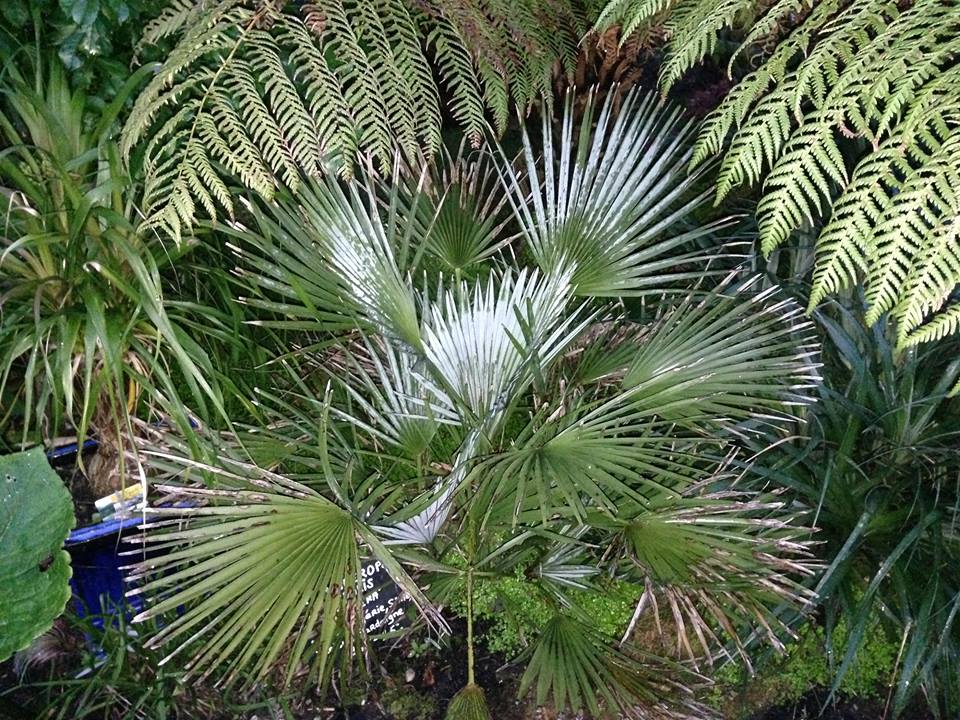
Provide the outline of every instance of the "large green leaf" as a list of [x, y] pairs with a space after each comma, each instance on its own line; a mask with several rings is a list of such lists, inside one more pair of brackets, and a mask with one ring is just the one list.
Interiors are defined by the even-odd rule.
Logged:
[[23, 648], [48, 628], [63, 610], [71, 594], [68, 582], [71, 575], [70, 558], [61, 546], [75, 523], [70, 495], [63, 483], [50, 467], [41, 448], [0, 457], [0, 661]]

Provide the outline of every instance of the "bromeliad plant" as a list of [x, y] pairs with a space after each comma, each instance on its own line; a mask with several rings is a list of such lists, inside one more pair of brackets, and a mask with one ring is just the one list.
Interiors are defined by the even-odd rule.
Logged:
[[[451, 598], [466, 598], [467, 685], [447, 709], [450, 718], [489, 718], [475, 672], [474, 589], [478, 581], [521, 576], [552, 610], [525, 652], [521, 691], [560, 708], [684, 717], [702, 713], [689, 688], [701, 679], [689, 662], [744, 650], [752, 632], [777, 645], [782, 609], [809, 598], [801, 583], [813, 567], [798, 519], [777, 498], [752, 492], [728, 472], [740, 436], [770, 432], [817, 381], [809, 325], [796, 305], [733, 276], [709, 288], [702, 282], [715, 228], [690, 222], [705, 198], [688, 192], [697, 179], [686, 176], [690, 127], [651, 100], [629, 95], [616, 117], [611, 104], [588, 108], [578, 132], [569, 108], [558, 130], [545, 118], [541, 145], [527, 136], [519, 163], [491, 157], [513, 216], [503, 229], [487, 224], [489, 203], [464, 201], [483, 172], [435, 172], [412, 186], [310, 182], [296, 197], [267, 210], [250, 206], [254, 226], [230, 226], [251, 292], [245, 301], [269, 315], [265, 323], [305, 333], [304, 348], [282, 359], [290, 375], [258, 396], [272, 422], [230, 438], [213, 438], [216, 462], [190, 460], [184, 445], [152, 450], [156, 466], [167, 470], [159, 488], [193, 502], [191, 509], [157, 508], [161, 520], [145, 541], [169, 552], [137, 566], [154, 601], [142, 619], [189, 607], [166, 624], [152, 642], [195, 653], [187, 668], [194, 675], [219, 674], [229, 683], [260, 678], [283, 666], [287, 682], [305, 663], [322, 683], [363, 651], [365, 636], [359, 575], [364, 558], [377, 558], [418, 607], [423, 626], [443, 631]], [[633, 620], [620, 639], [602, 635], [570, 591], [589, 587], [604, 572], [641, 587]], [[635, 630], [649, 620], [677, 645], [656, 655], [637, 645]], [[685, 298], [664, 291], [685, 283], [696, 285]], [[425, 206], [442, 222], [423, 223]]]

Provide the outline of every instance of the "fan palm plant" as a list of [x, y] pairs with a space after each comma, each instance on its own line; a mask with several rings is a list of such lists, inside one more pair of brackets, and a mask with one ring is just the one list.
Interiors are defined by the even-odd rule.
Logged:
[[46, 440], [71, 429], [82, 437], [92, 425], [106, 440], [126, 433], [126, 417], [146, 396], [143, 388], [153, 388], [150, 397], [185, 428], [190, 426], [178, 398], [189, 395], [198, 410], [217, 397], [210, 382], [206, 355], [169, 316], [164, 306], [161, 270], [177, 258], [161, 243], [139, 234], [135, 205], [136, 187], [123, 169], [115, 141], [116, 118], [128, 96], [143, 80], [144, 71], [133, 75], [111, 105], [99, 111], [87, 102], [84, 92], [72, 89], [58, 60], [46, 63], [42, 51], [22, 48], [5, 59], [0, 116], [0, 175], [3, 222], [0, 240], [0, 429], [20, 429], [20, 442]]
[[[194, 655], [187, 668], [195, 675], [219, 674], [227, 683], [264, 676], [282, 663], [288, 681], [305, 663], [322, 683], [366, 646], [360, 575], [364, 559], [378, 559], [420, 610], [414, 628], [443, 632], [453, 598], [465, 598], [467, 685], [448, 708], [448, 718], [490, 717], [474, 671], [476, 583], [518, 575], [552, 609], [525, 652], [521, 691], [561, 708], [687, 717], [703, 712], [689, 689], [700, 680], [696, 663], [744, 650], [752, 634], [778, 644], [783, 609], [810, 599], [802, 584], [813, 569], [801, 521], [774, 496], [753, 492], [729, 471], [739, 435], [771, 433], [818, 381], [811, 337], [800, 307], [733, 274], [708, 288], [706, 261], [717, 254], [714, 228], [690, 222], [701, 201], [685, 172], [690, 127], [648, 98], [630, 95], [619, 112], [589, 104], [578, 131], [570, 108], [557, 127], [546, 117], [540, 141], [527, 136], [516, 164], [499, 151], [475, 162], [492, 164], [513, 215], [509, 223], [488, 222], [499, 206], [482, 201], [484, 170], [425, 172], [420, 182], [360, 185], [331, 179], [306, 183], [298, 195], [269, 208], [250, 205], [251, 223], [229, 226], [251, 292], [243, 300], [268, 314], [265, 324], [306, 333], [305, 348], [282, 359], [288, 375], [257, 396], [270, 422], [238, 435], [213, 437], [210, 461], [188, 460], [188, 449], [168, 434], [153, 452], [160, 490], [191, 501], [189, 509], [157, 508], [160, 519], [145, 537], [148, 546], [170, 550], [138, 565], [142, 591], [155, 597], [142, 619], [189, 607], [166, 624], [153, 641]], [[639, 587], [635, 617], [620, 639], [599, 633], [571, 591], [591, 587], [601, 573], [632, 581]], [[639, 646], [634, 630], [648, 619], [676, 640], [676, 647], [657, 655]], [[668, 291], [685, 284], [694, 288], [683, 296]]]

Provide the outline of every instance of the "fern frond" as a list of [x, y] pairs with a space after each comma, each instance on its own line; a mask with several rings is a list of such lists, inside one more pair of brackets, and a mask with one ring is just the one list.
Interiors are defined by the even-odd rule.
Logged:
[[[951, 252], [932, 252], [940, 243], [939, 235], [945, 230], [948, 244], [953, 234], [941, 226], [945, 220], [952, 226], [960, 215], [960, 131], [951, 135], [905, 178], [892, 198], [883, 220], [876, 229], [874, 255], [869, 271], [866, 298], [868, 305], [867, 322], [872, 323], [897, 306], [910, 308], [911, 319], [922, 313], [922, 308], [942, 304], [944, 292], [939, 289], [944, 281], [922, 282], [924, 276], [952, 278], [956, 285], [960, 280], [960, 275], [952, 272], [947, 261]], [[907, 282], [908, 274], [914, 277], [913, 289], [920, 294], [910, 302], [898, 301], [904, 288], [910, 286]], [[917, 273], [916, 266], [924, 261], [925, 254], [937, 266]]]
[[816, 217], [820, 216], [833, 194], [832, 184], [846, 185], [847, 175], [844, 159], [835, 139], [829, 119], [821, 115], [817, 115], [799, 128], [786, 144], [782, 156], [772, 168], [764, 184], [764, 195], [757, 208], [762, 253], [768, 254], [785, 241], [793, 231], [807, 222], [813, 226]]
[[661, 83], [667, 88], [717, 46], [719, 31], [745, 21], [744, 40], [734, 57], [748, 50], [763, 61], [737, 84], [704, 124], [690, 161], [693, 168], [716, 155], [723, 155], [716, 189], [719, 200], [739, 185], [764, 183], [757, 210], [762, 250], [768, 254], [804, 226], [819, 232], [809, 311], [829, 296], [860, 282], [866, 285], [867, 321], [873, 323], [888, 315], [896, 321], [898, 345], [902, 348], [958, 330], [955, 295], [960, 283], [957, 226], [960, 221], [960, 146], [960, 12], [954, 0], [917, 0], [905, 4], [889, 0], [775, 0], [771, 2], [727, 0], [678, 0], [674, 2], [611, 0], [599, 15], [598, 31], [613, 21], [627, 27], [633, 17], [648, 19], [654, 6], [664, 10], [670, 35]]
[[676, 5], [671, 17], [667, 22], [668, 31], [672, 35], [667, 57], [661, 72], [661, 81], [664, 91], [668, 91], [687, 71], [716, 50], [719, 33], [722, 29], [730, 27], [737, 16], [752, 9], [755, 5], [754, 0], [702, 0], [698, 2], [688, 1]]
[[445, 20], [439, 19], [426, 36], [427, 45], [433, 48], [434, 56], [438, 69], [445, 78], [448, 91], [452, 94], [450, 109], [452, 115], [461, 125], [474, 148], [479, 146], [485, 125], [484, 104], [478, 80], [475, 74], [470, 55], [456, 29]]
[[[942, 312], [931, 322], [917, 329], [907, 337], [904, 344], [908, 347], [942, 339], [948, 336], [960, 333], [960, 303], [954, 303]], [[952, 392], [957, 392], [958, 388], [954, 388]]]
[[574, 0], [556, 0], [548, 11], [535, 0], [318, 0], [305, 4], [266, 3], [261, 0], [175, 0], [145, 32], [144, 45], [175, 36], [177, 43], [139, 98], [123, 131], [121, 146], [124, 160], [142, 163], [150, 190], [147, 226], [175, 230], [175, 237], [194, 223], [197, 206], [206, 214], [222, 205], [225, 172], [269, 198], [280, 185], [296, 191], [304, 177], [316, 176], [335, 165], [343, 177], [352, 177], [358, 163], [388, 172], [398, 151], [409, 161], [434, 154], [441, 146], [440, 84], [452, 94], [451, 111], [474, 145], [480, 145], [489, 112], [499, 132], [506, 128], [512, 102], [524, 108], [550, 97], [557, 65], [572, 73], [585, 23]]

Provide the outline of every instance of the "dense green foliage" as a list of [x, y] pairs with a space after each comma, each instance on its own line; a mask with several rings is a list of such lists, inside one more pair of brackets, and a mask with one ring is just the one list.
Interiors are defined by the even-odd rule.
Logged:
[[[787, 706], [810, 692], [832, 686], [836, 669], [830, 662], [830, 648], [845, 644], [850, 628], [841, 620], [828, 637], [823, 627], [812, 624], [803, 628], [797, 639], [788, 643], [784, 655], [765, 664], [756, 676], [748, 677], [740, 666], [730, 663], [716, 673], [716, 687], [711, 690], [711, 704], [721, 710], [727, 720], [745, 720], [770, 705]], [[847, 698], [887, 700], [891, 676], [895, 676], [900, 647], [899, 640], [889, 638], [878, 620], [870, 622], [853, 662], [838, 687], [838, 692]]]
[[328, 0], [302, 4], [241, 0], [201, 3], [176, 0], [144, 31], [143, 43], [149, 45], [173, 36], [178, 42], [138, 101], [124, 131], [123, 149], [126, 158], [139, 146], [146, 184], [144, 206], [148, 224], [178, 238], [192, 228], [199, 205], [208, 216], [233, 215], [234, 205], [221, 169], [268, 199], [282, 186], [297, 191], [303, 175], [318, 176], [332, 164], [343, 176], [353, 175], [357, 163], [390, 169], [399, 151], [409, 161], [441, 149], [442, 93], [450, 96], [446, 108], [475, 146], [484, 135], [487, 109], [501, 133], [509, 119], [511, 100], [522, 108], [551, 95], [554, 64], [559, 61], [570, 74], [577, 54], [577, 42], [588, 27], [580, 3], [563, 1], [549, 7], [529, 0], [483, 3], [472, 0], [437, 0], [432, 2]]
[[830, 564], [816, 588], [825, 609], [828, 632], [843, 622], [850, 632], [833, 638], [838, 659], [835, 687], [842, 682], [875, 619], [903, 643], [903, 654], [897, 669], [893, 708], [900, 711], [920, 685], [948, 716], [958, 708], [956, 615], [960, 607], [960, 583], [955, 526], [959, 504], [956, 481], [960, 470], [960, 413], [947, 394], [960, 375], [956, 341], [936, 349], [912, 350], [898, 358], [885, 329], [864, 330], [852, 314], [844, 312], [834, 317], [819, 317], [831, 340], [830, 378], [811, 421], [811, 440], [778, 449], [788, 457], [772, 475], [815, 509], [816, 522]]
[[[324, 341], [283, 360], [290, 373], [259, 393], [267, 424], [238, 435], [210, 436], [212, 462], [195, 462], [175, 436], [155, 458], [159, 487], [200, 505], [189, 510], [157, 508], [161, 515], [184, 516], [189, 524], [157, 529], [146, 540], [173, 551], [139, 565], [145, 593], [158, 599], [141, 617], [159, 617], [186, 604], [185, 614], [171, 617], [153, 641], [194, 653], [189, 676], [224, 675], [228, 684], [256, 682], [282, 661], [288, 682], [304, 661], [321, 684], [355, 663], [365, 638], [358, 585], [363, 558], [378, 559], [412, 598], [424, 623], [442, 631], [446, 621], [436, 609], [462, 597], [467, 627], [467, 684], [448, 709], [448, 718], [484, 716], [485, 706], [474, 675], [474, 625], [483, 586], [523, 576], [529, 593], [548, 611], [528, 638], [521, 690], [558, 707], [631, 711], [634, 706], [699, 712], [689, 687], [702, 681], [689, 664], [727, 642], [745, 653], [750, 629], [777, 646], [783, 611], [809, 597], [800, 581], [812, 571], [800, 521], [777, 498], [732, 485], [727, 464], [738, 449], [734, 423], [763, 419], [767, 437], [817, 382], [809, 331], [797, 305], [736, 276], [710, 288], [692, 268], [705, 261], [709, 228], [690, 229], [689, 216], [703, 198], [689, 194], [683, 129], [653, 104], [629, 96], [615, 120], [609, 101], [577, 128], [568, 109], [556, 146], [548, 123], [538, 141], [526, 136], [522, 171], [501, 156], [497, 166], [526, 249], [475, 260], [488, 270], [469, 282], [428, 269], [425, 259], [451, 257], [436, 244], [459, 241], [462, 233], [424, 234], [419, 202], [434, 197], [405, 184], [314, 182], [292, 199], [255, 209], [254, 223], [227, 227], [242, 257], [252, 306], [269, 312], [268, 325], [324, 334]], [[614, 632], [591, 616], [590, 592], [600, 572], [614, 574], [634, 590]], [[655, 654], [635, 644], [630, 620], [644, 614], [676, 618], [677, 653]], [[604, 298], [653, 292], [660, 298], [656, 312], [631, 315]], [[684, 300], [662, 290], [694, 279], [703, 285]], [[487, 218], [459, 214], [465, 232]], [[461, 185], [445, 196], [459, 202], [473, 188]], [[678, 261], [691, 271], [660, 272]], [[524, 267], [522, 254], [540, 267]]]
[[73, 427], [83, 437], [91, 425], [117, 439], [127, 432], [127, 416], [143, 404], [157, 406], [184, 428], [190, 428], [181, 396], [199, 413], [218, 403], [205, 351], [184, 332], [164, 306], [160, 269], [173, 263], [178, 255], [155, 236], [139, 233], [136, 205], [137, 186], [123, 169], [114, 137], [116, 117], [143, 75], [133, 75], [109, 106], [100, 110], [88, 103], [85, 92], [71, 87], [57, 60], [46, 64], [22, 51], [6, 64], [5, 95], [0, 106], [0, 130], [6, 149], [0, 157], [0, 181], [13, 188], [0, 202], [4, 218], [0, 260], [3, 321], [0, 332], [0, 429], [19, 428], [22, 441], [53, 437]]
[[[702, 686], [724, 657], [721, 682], [754, 667], [755, 687], [793, 698], [818, 685], [865, 697], [881, 690], [894, 716], [920, 697], [945, 719], [960, 712], [956, 618], [960, 605], [956, 526], [960, 436], [957, 284], [960, 279], [959, 8], [952, 0], [607, 0], [318, 0], [11, 0], [0, 6], [0, 438], [9, 448], [94, 432], [122, 471], [131, 457], [160, 494], [180, 497], [145, 538], [161, 554], [136, 568], [150, 632], [108, 624], [98, 649], [83, 656], [89, 679], [52, 678], [45, 717], [94, 717], [117, 711], [190, 716], [190, 702], [213, 713], [208, 681], [269, 693], [335, 683], [344, 706], [367, 699], [356, 677], [386, 652], [363, 627], [361, 566], [375, 558], [414, 601], [402, 643], [442, 636], [455, 615], [466, 625], [466, 684], [446, 709], [450, 720], [488, 718], [497, 701], [474, 668], [477, 646], [507, 657], [525, 700], [575, 710], [704, 718]], [[590, 61], [629, 83], [657, 61], [664, 92], [687, 87], [694, 67], [714, 55], [728, 60], [734, 88], [700, 128], [652, 94], [568, 89], [591, 82]], [[750, 209], [736, 235], [762, 250], [767, 278], [751, 278], [716, 218], [731, 207]], [[383, 706], [422, 720], [444, 704], [388, 682]], [[12, 559], [42, 575], [48, 548], [38, 543]], [[23, 609], [33, 635], [51, 613], [31, 610], [32, 589]], [[757, 207], [732, 199], [740, 187], [760, 184]], [[56, 495], [61, 481], [48, 477], [34, 499]], [[63, 580], [62, 554], [52, 553], [51, 576]], [[56, 641], [45, 636], [21, 666]]]
[[865, 283], [868, 325], [889, 314], [895, 321], [895, 340], [900, 349], [949, 335], [960, 329], [960, 308], [954, 293], [960, 278], [960, 195], [960, 64], [960, 8], [950, 0], [885, 1], [795, 0], [762, 3], [751, 0], [648, 0], [641, 2], [610, 1], [596, 25], [620, 24], [629, 29], [662, 22], [669, 39], [662, 80], [668, 89], [705, 56], [718, 51], [720, 32], [729, 27], [743, 28], [743, 40], [730, 62], [748, 55], [756, 68], [745, 75], [704, 124], [692, 164], [723, 154], [716, 192], [721, 201], [735, 186], [763, 182], [763, 195], [758, 208], [761, 249], [767, 254], [805, 225], [820, 225], [810, 307], [816, 307], [827, 295]]

